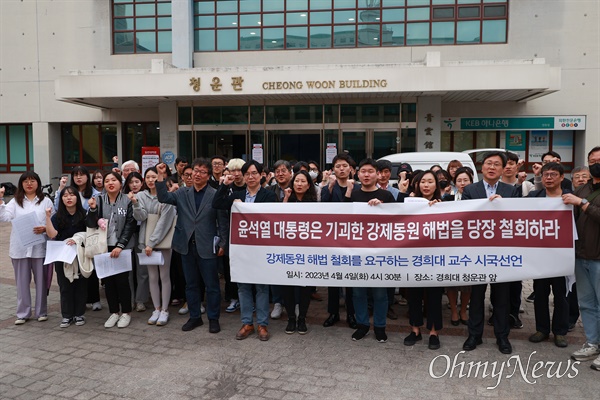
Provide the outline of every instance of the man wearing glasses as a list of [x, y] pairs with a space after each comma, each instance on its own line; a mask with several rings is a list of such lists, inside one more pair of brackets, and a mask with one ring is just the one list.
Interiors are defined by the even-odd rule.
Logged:
[[[258, 203], [275, 202], [277, 201], [275, 193], [262, 187], [260, 183], [263, 166], [254, 159], [245, 163], [241, 168], [246, 184], [246, 191], [240, 191], [230, 192], [228, 186], [235, 179], [230, 175], [226, 175], [218, 189], [212, 203], [213, 207], [220, 210], [226, 210], [230, 211], [234, 202], [237, 201], [248, 203]], [[253, 286], [256, 288], [256, 317], [258, 325], [258, 336], [261, 341], [267, 341], [269, 338], [268, 328], [269, 306], [269, 285], [261, 284], [238, 283], [238, 292], [240, 304], [242, 326], [236, 335], [236, 339], [243, 340], [255, 332], [253, 320], [253, 308], [254, 304], [252, 292]]]
[[[177, 209], [178, 218], [172, 245], [173, 250], [181, 254], [183, 268], [186, 284], [186, 295], [190, 316], [189, 320], [182, 326], [182, 331], [189, 331], [203, 324], [201, 310], [200, 281], [203, 280], [206, 288], [207, 305], [206, 309], [209, 322], [209, 333], [217, 333], [221, 330], [219, 322], [221, 297], [217, 264], [217, 256], [223, 255], [229, 232], [229, 221], [226, 212], [215, 210], [212, 205], [216, 190], [207, 184], [212, 170], [211, 164], [208, 160], [196, 159], [192, 163], [192, 186], [181, 188], [175, 192], [168, 192], [163, 175], [167, 167], [163, 162], [157, 166], [158, 176], [156, 185], [157, 191], [157, 197], [160, 202], [175, 205]], [[219, 238], [217, 245], [214, 244], [215, 236]]]
[[[533, 344], [548, 340], [550, 332], [554, 334], [554, 342], [557, 347], [567, 347], [568, 343], [565, 337], [568, 331], [569, 321], [569, 305], [567, 300], [566, 281], [564, 276], [540, 279], [534, 279], [533, 286], [535, 294], [534, 301], [536, 332], [528, 338]], [[530, 192], [527, 197], [556, 197], [560, 198], [565, 194], [572, 193], [570, 189], [562, 189], [561, 184], [564, 179], [564, 168], [557, 162], [545, 163], [541, 170], [542, 182], [545, 189]], [[551, 287], [554, 298], [554, 310], [551, 324], [549, 308], [549, 297]]]
[[[479, 199], [488, 199], [492, 201], [499, 198], [507, 198], [516, 197], [516, 187], [500, 182], [501, 175], [507, 163], [505, 152], [489, 152], [484, 155], [482, 168], [483, 180], [465, 187], [463, 191], [462, 200]], [[493, 325], [498, 347], [501, 353], [506, 354], [512, 353], [512, 347], [508, 339], [510, 329], [509, 322], [509, 315], [510, 307], [509, 294], [510, 282], [492, 284], [490, 297], [493, 308]], [[463, 346], [463, 350], [468, 351], [473, 350], [482, 343], [485, 315], [485, 295], [488, 284], [472, 285], [468, 326], [469, 335]]]
[[225, 168], [226, 159], [221, 156], [216, 155], [211, 158], [212, 172], [211, 176], [209, 180], [209, 185], [217, 190], [218, 187]]

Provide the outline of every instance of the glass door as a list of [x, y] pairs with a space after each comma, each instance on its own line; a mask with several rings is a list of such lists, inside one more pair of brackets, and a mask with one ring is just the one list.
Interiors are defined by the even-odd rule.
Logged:
[[265, 156], [265, 164], [269, 166], [273, 165], [276, 161], [281, 159], [289, 161], [293, 160], [300, 161], [319, 160], [321, 151], [321, 130], [267, 130], [268, 152], [268, 156]]
[[338, 149], [338, 153], [344, 152], [348, 153], [354, 160], [358, 164], [362, 160], [367, 157], [367, 130], [344, 130], [342, 134], [342, 147]]
[[201, 157], [205, 158], [209, 158], [215, 155], [219, 155], [228, 159], [233, 158], [238, 158], [247, 159], [247, 131], [195, 131], [195, 142], [193, 146], [194, 151], [193, 158]]
[[399, 153], [400, 151], [400, 138], [398, 130], [373, 131], [373, 146], [372, 159], [378, 159], [387, 155]]

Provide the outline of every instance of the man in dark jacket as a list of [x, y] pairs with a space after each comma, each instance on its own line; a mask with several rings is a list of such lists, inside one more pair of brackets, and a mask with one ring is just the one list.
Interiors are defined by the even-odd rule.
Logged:
[[575, 244], [576, 254], [575, 272], [577, 283], [577, 293], [584, 330], [586, 337], [586, 342], [581, 349], [572, 354], [572, 358], [578, 361], [594, 360], [591, 367], [596, 370], [600, 370], [600, 351], [599, 346], [600, 338], [600, 221], [600, 146], [596, 146], [588, 154], [589, 170], [593, 180], [577, 188], [574, 194], [563, 194], [563, 202], [574, 206], [578, 239]]

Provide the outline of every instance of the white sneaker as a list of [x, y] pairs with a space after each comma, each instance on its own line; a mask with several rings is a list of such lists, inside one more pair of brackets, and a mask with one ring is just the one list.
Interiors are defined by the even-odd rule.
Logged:
[[271, 313], [271, 318], [274, 319], [279, 319], [281, 316], [283, 309], [282, 305], [280, 303], [276, 303], [275, 302], [274, 307]]
[[128, 326], [130, 324], [131, 318], [130, 314], [126, 313], [124, 313], [119, 317], [117, 325], [118, 328], [124, 328]]
[[160, 311], [158, 321], [157, 319], [156, 325], [159, 326], [163, 326], [167, 324], [169, 320], [169, 313], [170, 312], [162, 310], [164, 311]]
[[139, 301], [136, 305], [135, 310], [138, 312], [142, 312], [146, 311], [146, 307], [144, 303], [140, 302]]
[[591, 367], [593, 369], [600, 371], [600, 356], [599, 356], [592, 362]]
[[97, 311], [102, 310], [102, 306], [100, 302], [98, 301], [99, 302], [94, 302], [92, 305], [92, 309], [93, 311]]
[[44, 322], [48, 320], [48, 316], [47, 315], [44, 315], [40, 316], [36, 319], [40, 322]]
[[152, 314], [147, 323], [150, 325], [155, 325], [157, 322], [162, 311], [155, 309]]
[[229, 306], [227, 307], [225, 311], [229, 313], [230, 313], [234, 312], [240, 308], [240, 304], [238, 300], [234, 299], [232, 299]]
[[179, 309], [178, 314], [183, 315], [187, 314], [189, 311], [188, 306], [186, 301], [183, 306]]
[[59, 328], [66, 328], [70, 326], [72, 321], [71, 318], [62, 318], [61, 322], [59, 326], [61, 327]]
[[116, 325], [119, 320], [119, 314], [117, 313], [113, 313], [113, 315], [112, 313], [106, 322], [105, 321], [104, 327], [107, 328], [112, 328]]
[[571, 358], [576, 361], [585, 361], [593, 359], [600, 355], [600, 350], [597, 344], [592, 344], [585, 342], [582, 348], [572, 353]]
[[204, 305], [201, 303], [201, 314], [205, 314], [206, 313], [206, 309]]

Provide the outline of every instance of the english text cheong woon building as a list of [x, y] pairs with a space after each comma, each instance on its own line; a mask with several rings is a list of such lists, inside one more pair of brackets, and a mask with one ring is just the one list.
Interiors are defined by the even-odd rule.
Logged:
[[172, 164], [175, 156], [197, 157], [219, 155], [259, 160], [270, 166], [276, 159], [315, 160], [323, 165], [334, 152], [347, 151], [357, 160], [400, 152], [455, 151], [476, 148], [502, 147], [519, 153], [531, 166], [546, 150], [558, 151], [568, 169], [585, 163], [588, 149], [599, 145], [599, 1], [491, 0], [205, 0], [2, 0], [0, 6], [0, 181], [16, 181], [22, 171], [34, 168], [45, 182], [76, 165], [108, 169], [115, 154], [122, 160], [141, 158], [142, 147], [156, 147], [165, 161]]

